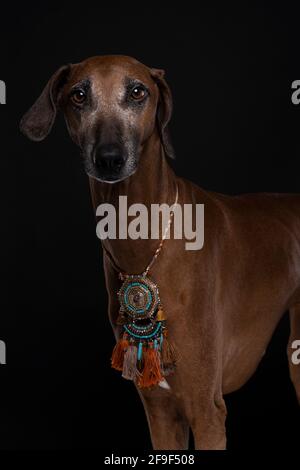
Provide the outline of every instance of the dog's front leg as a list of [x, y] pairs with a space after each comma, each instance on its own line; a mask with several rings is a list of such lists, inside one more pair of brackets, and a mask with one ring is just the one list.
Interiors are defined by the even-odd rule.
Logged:
[[188, 449], [189, 437], [189, 425], [175, 397], [169, 391], [156, 387], [155, 389], [142, 391], [143, 390], [138, 390], [142, 400], [146, 414], [149, 426], [152, 444], [152, 445], [155, 450], [184, 450]]
[[[181, 410], [179, 405], [171, 391], [163, 389], [157, 386], [151, 390], [137, 390], [142, 400], [146, 414], [149, 426], [153, 448], [156, 450], [184, 450], [188, 448], [189, 436], [189, 426]], [[109, 317], [117, 340], [119, 339], [120, 329], [116, 322], [119, 306], [117, 294], [120, 284], [118, 277], [106, 257], [104, 259], [105, 278], [109, 301]]]
[[191, 426], [194, 438], [195, 446], [195, 450], [222, 450], [226, 449], [226, 432], [225, 428], [226, 412], [226, 406], [221, 394], [219, 394], [208, 401], [206, 398], [203, 402], [199, 396], [199, 405], [194, 408], [193, 413], [193, 417], [191, 420]]

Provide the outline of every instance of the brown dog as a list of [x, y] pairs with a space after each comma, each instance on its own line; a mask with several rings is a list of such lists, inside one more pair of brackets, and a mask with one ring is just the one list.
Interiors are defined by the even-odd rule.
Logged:
[[[177, 183], [179, 192], [178, 204], [205, 204], [205, 245], [201, 251], [185, 251], [185, 240], [167, 240], [150, 274], [158, 284], [168, 318], [169, 335], [176, 345], [181, 357], [174, 375], [168, 379], [171, 389], [167, 390], [157, 387], [151, 390], [139, 391], [147, 414], [154, 449], [187, 449], [189, 429], [193, 432], [196, 449], [224, 449], [226, 444], [225, 427], [226, 409], [222, 395], [240, 388], [254, 372], [264, 353], [276, 326], [285, 311], [289, 309], [291, 320], [291, 332], [288, 350], [291, 377], [300, 402], [300, 366], [293, 365], [291, 359], [291, 343], [300, 337], [300, 195], [271, 195], [265, 194], [230, 197], [206, 191], [176, 176], [168, 165], [165, 156], [172, 157], [173, 153], [167, 134], [167, 127], [172, 111], [171, 95], [162, 70], [150, 69], [132, 58], [121, 56], [93, 57], [81, 63], [62, 67], [51, 78], [41, 95], [21, 121], [21, 131], [31, 139], [38, 141], [44, 139], [50, 131], [58, 108], [63, 110], [71, 137], [81, 149], [87, 174], [90, 178], [91, 193], [95, 210], [102, 201], [117, 204], [119, 195], [128, 195], [128, 204], [144, 202], [148, 207], [152, 203], [174, 203]], [[129, 273], [140, 273], [145, 269], [157, 247], [157, 240], [128, 240], [106, 240], [105, 245], [117, 265]], [[116, 293], [120, 286], [118, 275], [106, 256], [104, 263], [109, 302], [109, 315], [117, 339], [120, 332], [116, 322], [119, 307]]]

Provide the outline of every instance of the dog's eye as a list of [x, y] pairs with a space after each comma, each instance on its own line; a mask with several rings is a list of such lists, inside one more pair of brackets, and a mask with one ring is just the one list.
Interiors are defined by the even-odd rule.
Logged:
[[133, 88], [131, 92], [131, 98], [136, 101], [141, 101], [146, 97], [147, 93], [147, 91], [142, 85], [138, 85]]
[[75, 104], [82, 104], [86, 99], [86, 94], [83, 90], [79, 89], [76, 90], [75, 89], [71, 95], [71, 99], [74, 103]]

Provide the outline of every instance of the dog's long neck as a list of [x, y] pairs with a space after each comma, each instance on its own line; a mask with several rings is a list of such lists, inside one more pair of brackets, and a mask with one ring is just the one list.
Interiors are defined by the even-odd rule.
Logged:
[[[165, 157], [160, 139], [157, 133], [154, 133], [145, 144], [141, 154], [136, 173], [122, 182], [112, 184], [102, 183], [90, 178], [90, 185], [93, 204], [95, 210], [102, 203], [110, 203], [115, 207], [118, 217], [119, 203], [119, 196], [127, 196], [127, 201], [128, 207], [135, 203], [143, 203], [147, 208], [150, 215], [151, 204], [159, 204], [166, 203], [170, 205], [174, 203], [176, 195], [176, 177], [173, 171], [168, 164]], [[108, 239], [103, 242], [106, 250], [108, 250], [116, 264], [121, 270], [131, 274], [138, 274], [144, 271], [159, 244], [159, 240], [143, 239], [132, 240], [128, 238], [125, 240], [119, 240], [117, 236], [117, 240], [112, 240]]]

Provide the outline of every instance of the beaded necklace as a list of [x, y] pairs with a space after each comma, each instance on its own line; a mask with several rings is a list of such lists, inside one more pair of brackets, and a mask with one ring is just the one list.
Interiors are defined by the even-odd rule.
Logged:
[[176, 186], [176, 198], [171, 210], [168, 222], [161, 240], [150, 262], [142, 274], [127, 274], [118, 267], [109, 251], [103, 246], [104, 252], [114, 268], [119, 274], [119, 278], [123, 283], [118, 293], [120, 308], [117, 323], [122, 326], [122, 334], [112, 353], [111, 364], [114, 369], [122, 372], [123, 378], [134, 381], [141, 388], [147, 388], [159, 385], [164, 388], [170, 388], [164, 378], [175, 371], [177, 356], [174, 348], [167, 338], [166, 318], [160, 298], [157, 284], [147, 275], [160, 253], [169, 232], [174, 215], [174, 210], [178, 202], [178, 186]]

